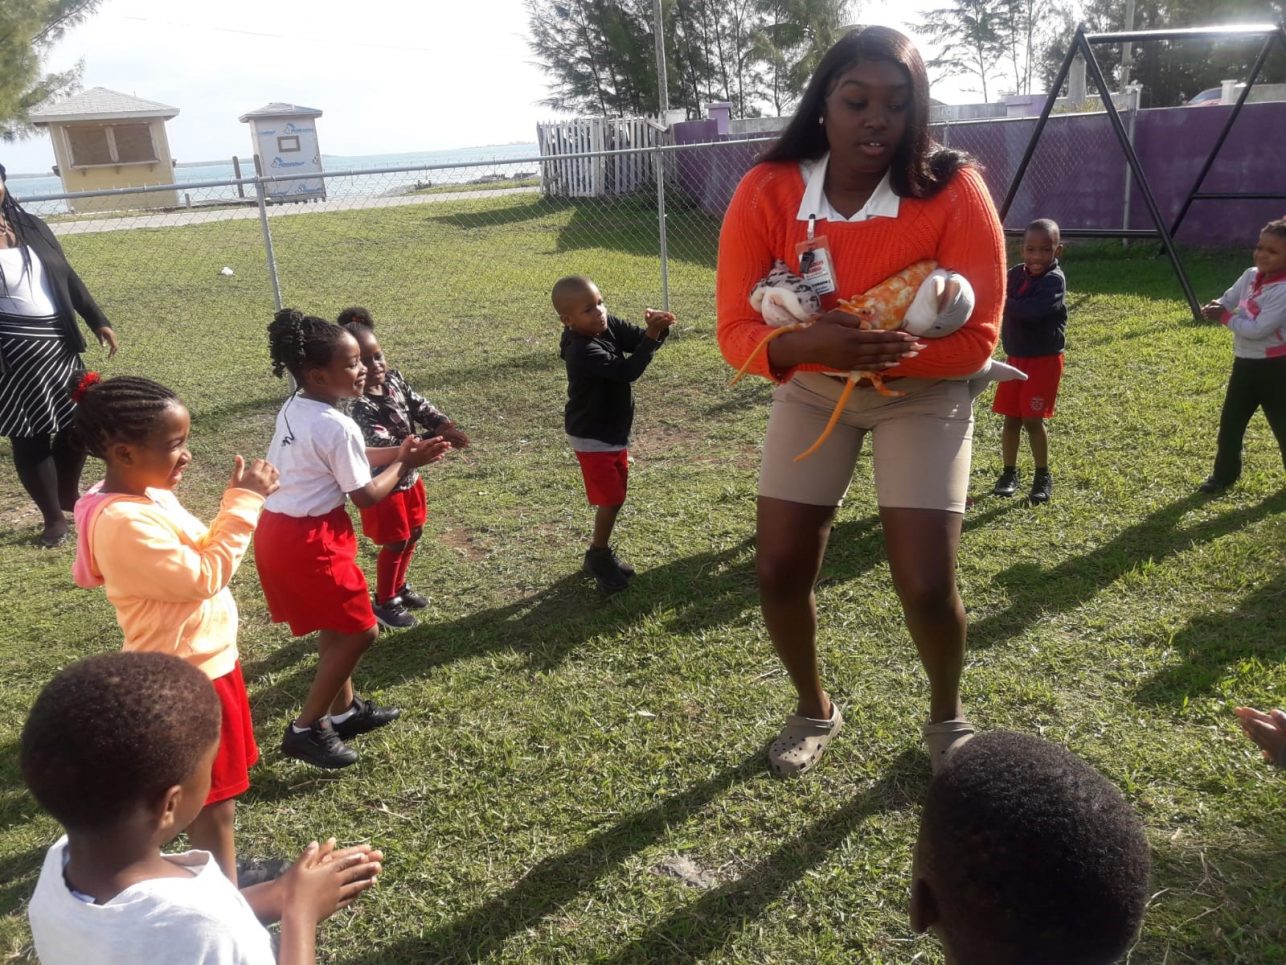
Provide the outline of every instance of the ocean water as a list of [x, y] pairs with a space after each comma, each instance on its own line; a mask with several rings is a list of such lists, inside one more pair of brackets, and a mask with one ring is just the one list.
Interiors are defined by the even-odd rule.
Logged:
[[[430, 181], [434, 184], [462, 184], [487, 175], [501, 174], [507, 177], [538, 171], [536, 163], [514, 163], [538, 156], [538, 146], [534, 142], [472, 147], [434, 151], [348, 156], [323, 154], [323, 166], [326, 171], [355, 171], [395, 167], [431, 168], [436, 165], [467, 164], [466, 167], [441, 170], [420, 170], [395, 174], [326, 178], [328, 196], [337, 198], [402, 194], [418, 182]], [[10, 174], [6, 188], [33, 214], [52, 214], [67, 211], [66, 201], [45, 198], [65, 192], [58, 176]], [[174, 184], [233, 179], [236, 175], [230, 158], [225, 161], [180, 163], [174, 170]], [[194, 200], [207, 201], [237, 197], [236, 186], [197, 189], [190, 192]], [[254, 167], [252, 158], [240, 158], [242, 177], [253, 177]]]

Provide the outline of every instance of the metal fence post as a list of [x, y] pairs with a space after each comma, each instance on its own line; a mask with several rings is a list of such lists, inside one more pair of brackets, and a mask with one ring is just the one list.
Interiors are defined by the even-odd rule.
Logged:
[[275, 258], [275, 253], [266, 208], [264, 184], [262, 178], [256, 177], [255, 182], [256, 197], [262, 234], [264, 242], [268, 272], [276, 309], [283, 309], [283, 302]]
[[669, 290], [667, 219], [664, 156], [659, 143], [654, 151], [657, 191], [657, 202], [662, 298], [662, 309], [668, 312], [670, 307]]

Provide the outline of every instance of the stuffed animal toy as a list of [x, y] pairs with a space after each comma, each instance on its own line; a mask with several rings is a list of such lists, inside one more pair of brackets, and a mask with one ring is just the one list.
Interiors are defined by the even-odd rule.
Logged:
[[[967, 279], [957, 273], [938, 267], [932, 260], [922, 260], [902, 270], [857, 297], [839, 300], [839, 309], [858, 317], [862, 328], [888, 330], [901, 328], [921, 338], [937, 338], [949, 335], [965, 324], [972, 311], [975, 297]], [[783, 333], [809, 326], [821, 315], [821, 301], [803, 278], [791, 272], [783, 262], [777, 261], [767, 276], [755, 285], [750, 295], [750, 304], [774, 330], [761, 341], [731, 381], [733, 385], [742, 378], [760, 352], [765, 351], [769, 342]], [[853, 390], [864, 377], [876, 391], [885, 396], [901, 396], [906, 393], [887, 387], [878, 373], [869, 371], [848, 372], [845, 385], [827, 424], [817, 441], [794, 459], [799, 462], [816, 452], [833, 431]], [[1027, 377], [1007, 364], [991, 360], [982, 370], [964, 378], [971, 383], [971, 394], [976, 396], [987, 382]], [[946, 310], [938, 312], [945, 295]]]

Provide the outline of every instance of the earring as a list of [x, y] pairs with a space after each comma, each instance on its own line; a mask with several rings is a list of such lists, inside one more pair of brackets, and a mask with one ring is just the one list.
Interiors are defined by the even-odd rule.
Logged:
[[818, 121], [818, 125], [823, 127], [824, 123], [824, 116], [819, 116]]

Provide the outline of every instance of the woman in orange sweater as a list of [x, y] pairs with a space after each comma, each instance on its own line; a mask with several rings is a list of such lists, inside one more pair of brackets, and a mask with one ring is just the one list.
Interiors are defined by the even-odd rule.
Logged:
[[[996, 344], [1004, 294], [1004, 251], [1000, 224], [982, 179], [961, 154], [934, 147], [928, 138], [928, 79], [921, 56], [905, 36], [888, 28], [870, 27], [844, 35], [821, 60], [791, 123], [765, 157], [743, 178], [727, 211], [720, 239], [717, 282], [718, 339], [726, 360], [739, 368], [771, 330], [752, 309], [747, 296], [778, 258], [809, 281], [821, 297], [824, 314], [814, 325], [776, 338], [750, 369], [777, 383], [763, 453], [757, 517], [757, 564], [764, 621], [800, 697], [768, 754], [777, 776], [799, 775], [814, 765], [842, 724], [842, 715], [822, 686], [817, 665], [815, 584], [837, 508], [847, 489], [865, 434], [871, 433], [877, 498], [891, 572], [912, 637], [930, 680], [931, 700], [924, 735], [935, 771], [975, 729], [963, 714], [959, 691], [967, 623], [954, 575], [969, 473], [973, 419], [969, 388], [959, 378], [981, 370]], [[963, 273], [976, 291], [971, 320], [951, 336], [920, 343], [904, 332], [860, 331], [855, 318], [834, 309], [839, 298], [855, 296], [922, 258]], [[798, 464], [792, 458], [821, 432], [844, 383], [828, 374], [875, 369], [905, 394], [891, 399], [865, 386], [854, 392], [833, 435], [819, 452]]]

